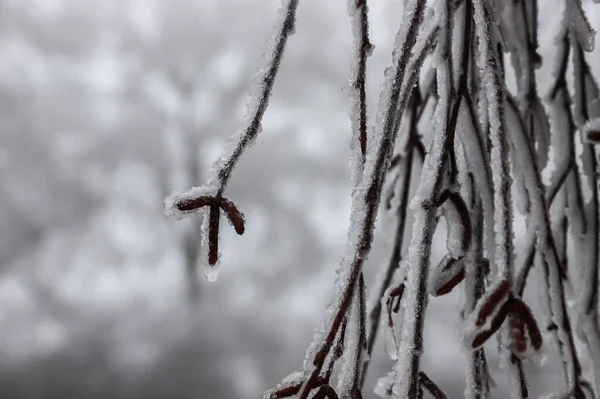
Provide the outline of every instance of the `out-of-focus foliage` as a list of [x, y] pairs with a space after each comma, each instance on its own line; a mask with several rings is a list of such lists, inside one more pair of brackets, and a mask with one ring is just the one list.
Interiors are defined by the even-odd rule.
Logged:
[[[302, 322], [319, 317], [314, 311], [329, 287], [315, 287], [309, 271], [332, 276], [331, 262], [344, 239], [347, 147], [336, 145], [345, 138], [347, 122], [344, 113], [326, 112], [327, 108], [343, 110], [343, 66], [335, 63], [336, 51], [331, 51], [344, 35], [308, 8], [303, 18], [315, 28], [313, 39], [323, 35], [327, 40], [304, 39], [286, 61], [285, 79], [278, 89], [275, 110], [265, 122], [265, 139], [244, 162], [231, 188], [239, 195], [253, 226], [243, 243], [225, 235], [226, 261], [231, 267], [219, 289], [208, 292], [189, 283], [186, 268], [195, 246], [194, 224], [176, 225], [162, 215], [162, 198], [173, 189], [184, 189], [205, 175], [215, 152], [237, 125], [242, 113], [247, 81], [260, 61], [259, 48], [263, 47], [275, 4], [266, 2], [202, 1], [7, 0], [0, 3], [0, 202], [0, 267], [1, 375], [3, 397], [146, 397], [236, 397], [242, 392], [261, 392], [266, 384], [263, 369], [277, 377], [277, 364], [287, 364], [290, 342], [299, 354], [313, 324]], [[308, 284], [316, 293], [310, 304], [301, 295]]]

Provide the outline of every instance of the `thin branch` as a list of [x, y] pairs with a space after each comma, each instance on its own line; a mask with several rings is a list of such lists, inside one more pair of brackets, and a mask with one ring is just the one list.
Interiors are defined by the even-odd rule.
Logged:
[[454, 143], [448, 138], [453, 136], [454, 126], [450, 126], [451, 120], [449, 113], [452, 86], [450, 77], [452, 72], [450, 61], [451, 55], [451, 28], [450, 21], [452, 9], [451, 1], [441, 3], [438, 9], [441, 14], [442, 28], [440, 34], [442, 39], [438, 44], [437, 80], [440, 97], [436, 111], [436, 132], [431, 148], [425, 158], [421, 181], [417, 194], [420, 198], [414, 217], [413, 232], [409, 249], [406, 289], [403, 300], [405, 324], [403, 325], [398, 359], [395, 366], [394, 393], [400, 397], [413, 398], [419, 394], [419, 382], [420, 360], [423, 347], [423, 328], [428, 299], [427, 281], [432, 239], [436, 224], [436, 209], [435, 204], [439, 195], [440, 177], [443, 173], [445, 154], [452, 153], [449, 149]]
[[273, 44], [268, 46], [269, 49], [265, 57], [267, 61], [267, 67], [259, 72], [252, 80], [257, 85], [251, 89], [251, 96], [256, 96], [250, 100], [245, 120], [242, 134], [238, 136], [232, 152], [226, 156], [225, 160], [216, 163], [215, 167], [218, 178], [218, 195], [222, 195], [227, 185], [233, 170], [243, 153], [253, 142], [260, 131], [262, 118], [268, 106], [269, 100], [289, 36], [294, 33], [296, 12], [300, 0], [284, 0], [279, 13], [280, 17], [275, 29], [276, 33], [272, 40]]
[[396, 136], [394, 129], [395, 112], [403, 112], [409, 95], [408, 91], [401, 92], [412, 49], [415, 45], [427, 0], [412, 0], [407, 6], [395, 46], [396, 51], [393, 63], [392, 73], [385, 84], [386, 89], [383, 91], [381, 105], [385, 107], [382, 120], [377, 122], [376, 137], [380, 138], [375, 149], [375, 159], [373, 164], [367, 163], [362, 180], [357, 189], [352, 206], [354, 219], [351, 223], [351, 239], [352, 245], [342, 264], [340, 295], [336, 299], [333, 306], [333, 317], [326, 327], [324, 341], [320, 339], [321, 333], [316, 334], [319, 338], [316, 342], [315, 352], [307, 362], [312, 365], [312, 371], [307, 370], [308, 377], [299, 395], [299, 399], [307, 399], [321, 370], [325, 358], [333, 344], [333, 340], [350, 305], [356, 282], [362, 270], [362, 265], [371, 249], [373, 238], [373, 230], [381, 196], [382, 187], [385, 180], [385, 173], [389, 165]]
[[443, 392], [425, 373], [421, 371], [418, 376], [420, 384], [436, 399], [447, 399], [447, 396]]
[[363, 385], [366, 375], [372, 354], [379, 327], [382, 307], [381, 303], [381, 299], [391, 283], [394, 273], [399, 266], [401, 260], [408, 206], [408, 200], [411, 183], [412, 170], [413, 166], [413, 154], [415, 150], [413, 146], [417, 132], [417, 122], [416, 115], [419, 109], [419, 102], [416, 94], [412, 104], [412, 115], [410, 121], [410, 129], [409, 133], [412, 138], [408, 140], [408, 145], [405, 151], [407, 155], [402, 158], [398, 167], [398, 173], [401, 186], [398, 194], [399, 202], [396, 208], [396, 213], [397, 217], [396, 228], [393, 240], [394, 244], [391, 256], [384, 273], [384, 277], [379, 287], [376, 288], [377, 294], [372, 308], [369, 314], [369, 323], [370, 327], [368, 336], [367, 353], [367, 360], [364, 366], [361, 378], [361, 385]]
[[479, 65], [482, 70], [482, 82], [486, 90], [489, 107], [491, 150], [491, 163], [494, 192], [494, 219], [496, 223], [496, 244], [495, 261], [500, 277], [512, 279], [512, 255], [513, 251], [512, 242], [512, 225], [509, 164], [509, 149], [505, 126], [503, 82], [500, 81], [497, 58], [492, 40], [492, 27], [494, 23], [484, 0], [473, 0], [474, 14], [474, 19], [478, 40], [478, 47], [480, 55]]

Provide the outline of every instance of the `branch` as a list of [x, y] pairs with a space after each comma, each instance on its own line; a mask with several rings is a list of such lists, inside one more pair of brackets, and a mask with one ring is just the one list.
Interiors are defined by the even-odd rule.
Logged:
[[[204, 207], [203, 202], [207, 193], [216, 201], [222, 200], [224, 191], [229, 181], [232, 172], [242, 154], [254, 141], [261, 129], [262, 118], [268, 106], [269, 100], [289, 36], [295, 31], [295, 16], [299, 0], [284, 0], [278, 14], [274, 35], [270, 40], [266, 56], [267, 66], [261, 70], [253, 77], [246, 114], [241, 131], [230, 139], [232, 146], [221, 159], [213, 164], [213, 172], [205, 186], [195, 187], [183, 193], [175, 192], [165, 199], [165, 215], [178, 218], [195, 214]], [[202, 227], [203, 240], [208, 240], [208, 256], [205, 265], [205, 274], [210, 281], [216, 279], [217, 264], [219, 259], [218, 248], [218, 241], [219, 213], [216, 207], [210, 207], [209, 215], [205, 220]], [[240, 234], [239, 224], [234, 224], [236, 231]]]
[[[405, 150], [406, 156], [402, 157], [397, 169], [398, 177], [398, 182], [391, 187], [392, 192], [398, 190], [395, 196], [399, 201], [396, 207], [396, 228], [393, 239], [394, 245], [390, 259], [383, 274], [383, 278], [375, 290], [376, 294], [369, 317], [369, 322], [370, 328], [368, 336], [367, 351], [367, 360], [364, 366], [361, 378], [361, 385], [363, 385], [372, 354], [380, 322], [382, 306], [381, 299], [390, 286], [394, 272], [398, 269], [402, 256], [402, 252], [405, 230], [408, 206], [408, 200], [411, 183], [411, 179], [413, 166], [414, 150], [413, 143], [416, 139], [417, 133], [417, 122], [416, 115], [419, 109], [419, 103], [416, 93], [412, 105], [409, 132], [411, 139], [409, 139]], [[391, 199], [387, 204], [391, 207]], [[396, 188], [396, 184], [400, 185]]]
[[487, 7], [485, 0], [473, 0], [475, 28], [478, 36], [479, 66], [482, 71], [482, 83], [487, 94], [489, 122], [490, 122], [491, 160], [494, 194], [494, 214], [496, 237], [495, 243], [496, 251], [494, 261], [498, 270], [499, 277], [512, 279], [512, 255], [513, 251], [512, 240], [512, 222], [510, 186], [509, 151], [505, 125], [504, 106], [504, 84], [500, 79], [500, 73], [491, 30], [494, 23]]
[[[361, 183], [354, 189], [353, 198], [349, 249], [341, 266], [338, 285], [338, 294], [329, 310], [333, 315], [332, 319], [326, 321], [322, 332], [317, 333], [309, 351], [309, 356], [306, 362], [308, 377], [299, 395], [299, 399], [307, 399], [309, 393], [314, 387], [314, 382], [322, 369], [324, 360], [331, 349], [334, 338], [349, 308], [358, 277], [362, 270], [362, 265], [370, 251], [373, 239], [373, 230], [381, 196], [382, 187], [385, 180], [385, 173], [389, 165], [397, 132], [393, 131], [396, 112], [403, 112], [409, 95], [408, 91], [401, 92], [412, 49], [416, 42], [420, 25], [426, 5], [426, 0], [412, 0], [406, 7], [401, 27], [396, 40], [392, 71], [386, 80], [380, 103], [382, 110], [381, 118], [376, 123], [375, 137], [380, 138], [375, 147], [374, 161], [366, 164]], [[419, 71], [410, 71], [414, 74]]]
[[447, 399], [447, 396], [443, 392], [425, 373], [421, 371], [418, 376], [420, 384], [436, 399]]
[[[223, 193], [228, 183], [231, 173], [243, 153], [254, 141], [261, 129], [262, 118], [268, 106], [269, 100], [289, 36], [294, 33], [296, 12], [299, 0], [284, 0], [278, 13], [278, 19], [276, 23], [275, 34], [271, 39], [265, 58], [267, 62], [266, 68], [259, 71], [252, 79], [252, 86], [250, 90], [250, 99], [247, 105], [247, 111], [241, 135], [234, 137], [233, 149], [223, 158], [214, 164], [214, 172], [218, 179], [218, 190], [219, 196]], [[208, 183], [212, 185], [210, 179]]]
[[409, 247], [406, 289], [403, 298], [404, 318], [398, 359], [394, 368], [393, 392], [400, 397], [412, 398], [418, 396], [420, 388], [418, 374], [420, 370], [420, 359], [423, 346], [423, 328], [428, 299], [427, 290], [427, 281], [432, 239], [436, 224], [435, 222], [436, 204], [443, 174], [444, 162], [448, 153], [452, 153], [454, 126], [450, 126], [450, 118], [449, 113], [452, 85], [451, 72], [451, 34], [450, 17], [452, 9], [450, 1], [438, 3], [442, 28], [440, 32], [442, 39], [438, 44], [437, 77], [439, 99], [436, 111], [436, 133], [430, 150], [425, 157], [421, 181], [417, 195], [418, 201], [414, 203], [415, 212], [411, 242]]

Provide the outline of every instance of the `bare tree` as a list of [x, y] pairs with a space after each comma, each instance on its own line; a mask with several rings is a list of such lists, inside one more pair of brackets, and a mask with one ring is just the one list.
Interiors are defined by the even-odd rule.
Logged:
[[[368, 128], [365, 88], [370, 45], [367, 0], [348, 0], [354, 42], [349, 88], [352, 128], [352, 212], [347, 250], [337, 274], [335, 295], [307, 353], [303, 371], [291, 374], [266, 394], [265, 398], [361, 398], [370, 356], [380, 328], [396, 366], [377, 383], [376, 392], [383, 398], [420, 398], [427, 392], [437, 398], [447, 397], [420, 364], [429, 296], [442, 296], [462, 285], [466, 297], [462, 313], [463, 345], [472, 352], [467, 365], [465, 397], [486, 398], [490, 394], [491, 379], [483, 345], [493, 337], [499, 342], [500, 362], [511, 381], [511, 398], [527, 398], [529, 389], [523, 362], [536, 360], [550, 342], [559, 350], [561, 391], [551, 393], [564, 398], [598, 397], [600, 388], [600, 334], [598, 322], [599, 215], [597, 150], [592, 146], [599, 141], [600, 92], [585, 55], [594, 50], [594, 35], [580, 0], [565, 0], [564, 18], [557, 39], [555, 59], [542, 59], [538, 52], [538, 19], [546, 5], [536, 0], [436, 0], [429, 8], [426, 0], [407, 0], [394, 45], [392, 64], [386, 71], [371, 133]], [[237, 161], [258, 135], [289, 36], [294, 32], [298, 0], [283, 0], [266, 56], [266, 66], [254, 77], [245, 120], [224, 156], [216, 162], [206, 184], [166, 198], [166, 214], [181, 218], [203, 212], [201, 262], [208, 280], [215, 280], [220, 256], [218, 247], [221, 211], [241, 236], [246, 226], [243, 214], [224, 194]], [[372, 289], [374, 301], [367, 307], [363, 265], [371, 249], [378, 212], [396, 220], [393, 254]], [[543, 277], [544, 312], [535, 315], [523, 297], [534, 265]], [[437, 265], [431, 265], [431, 242], [441, 217], [447, 226], [447, 254]], [[547, 95], [539, 93], [536, 72], [543, 62], [554, 62], [553, 83]], [[527, 221], [526, 241], [515, 243], [515, 211]], [[403, 249], [409, 209], [414, 217], [409, 246]], [[507, 90], [508, 71], [516, 76], [516, 90]], [[552, 175], [549, 185], [543, 182], [541, 171], [548, 169]], [[543, 335], [538, 320], [544, 320], [548, 333]], [[419, 75], [425, 66], [432, 65], [423, 80]], [[574, 84], [567, 81], [568, 70], [574, 71]], [[590, 370], [583, 370], [582, 359], [589, 360]], [[331, 379], [336, 374], [340, 380], [335, 388]], [[409, 201], [411, 187], [417, 194]]]

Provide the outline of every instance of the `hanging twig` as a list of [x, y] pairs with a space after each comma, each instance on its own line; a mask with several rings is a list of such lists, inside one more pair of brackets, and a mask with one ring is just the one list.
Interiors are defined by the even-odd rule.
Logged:
[[426, 4], [426, 0], [412, 0], [407, 6], [404, 19], [398, 37], [392, 71], [393, 71], [385, 85], [386, 89], [382, 94], [382, 105], [385, 111], [382, 120], [377, 122], [376, 137], [380, 138], [375, 148], [375, 159], [373, 163], [366, 163], [362, 180], [354, 195], [353, 208], [362, 212], [352, 212], [354, 217], [351, 223], [351, 234], [349, 252], [342, 264], [341, 284], [338, 289], [340, 293], [333, 305], [333, 317], [325, 329], [325, 338], [321, 340], [322, 333], [318, 333], [309, 361], [308, 377], [299, 395], [299, 399], [306, 399], [323, 365], [324, 360], [331, 348], [335, 336], [351, 302], [355, 284], [362, 269], [362, 265], [371, 248], [373, 237], [373, 229], [381, 195], [382, 186], [385, 180], [385, 172], [389, 164], [395, 138], [394, 126], [395, 112], [402, 111], [406, 103], [409, 93], [400, 91], [412, 49], [417, 40], [418, 30]]
[[419, 374], [419, 381], [422, 386], [436, 399], [447, 399], [447, 396], [443, 392], [425, 373], [421, 371]]
[[[289, 36], [295, 31], [295, 17], [299, 0], [284, 0], [279, 12], [274, 35], [270, 40], [269, 49], [265, 57], [267, 64], [266, 68], [261, 70], [253, 77], [245, 120], [240, 132], [230, 139], [232, 146], [221, 159], [213, 164], [212, 173], [205, 186], [195, 187], [183, 193], [175, 192], [165, 200], [165, 214], [179, 218], [195, 214], [204, 208], [206, 198], [211, 197], [215, 202], [225, 201], [223, 194], [233, 170], [243, 153], [254, 141], [261, 129], [262, 118], [268, 106], [269, 100]], [[208, 239], [208, 254], [205, 266], [205, 275], [211, 280], [216, 279], [216, 268], [219, 258], [218, 246], [219, 214], [218, 208], [213, 206], [207, 211], [209, 215], [205, 220], [202, 226], [203, 239]], [[241, 235], [239, 228], [234, 224], [237, 233]]]
[[[463, 284], [467, 295], [462, 316], [465, 324], [464, 343], [473, 350], [468, 360], [466, 396], [471, 399], [486, 399], [492, 383], [482, 345], [495, 334], [501, 346], [501, 358], [511, 378], [513, 398], [526, 398], [529, 394], [522, 361], [542, 349], [542, 336], [536, 318], [522, 297], [533, 265], [542, 270], [550, 333], [557, 339], [566, 397], [579, 397], [594, 390], [583, 378], [567, 308], [567, 294], [579, 294], [578, 334], [584, 339], [595, 367], [600, 369], [600, 332], [598, 324], [598, 293], [600, 232], [597, 159], [593, 143], [600, 142], [600, 92], [583, 54], [593, 48], [593, 33], [579, 0], [568, 0], [565, 20], [559, 34], [558, 59], [545, 110], [539, 97], [535, 71], [543, 60], [538, 53], [538, 0], [493, 1], [489, 0], [436, 0], [435, 13], [425, 16], [427, 0], [408, 0], [394, 46], [392, 66], [386, 70], [372, 136], [368, 134], [366, 95], [367, 58], [372, 50], [366, 0], [348, 0], [354, 40], [349, 90], [352, 128], [352, 211], [348, 247], [338, 272], [335, 296], [327, 310], [328, 314], [309, 349], [303, 371], [286, 377], [267, 397], [309, 399], [360, 398], [383, 310], [388, 311], [383, 323], [389, 355], [397, 362], [392, 372], [378, 383], [378, 393], [396, 398], [422, 398], [425, 390], [437, 398], [446, 397], [420, 368], [424, 326], [429, 296], [442, 296]], [[267, 58], [267, 66], [255, 78], [245, 123], [206, 185], [167, 198], [167, 213], [182, 218], [204, 210], [202, 241], [206, 246], [206, 276], [214, 279], [219, 258], [219, 222], [222, 211], [238, 234], [245, 233], [244, 215], [223, 194], [237, 161], [259, 133], [261, 123], [289, 35], [293, 34], [297, 0], [284, 0]], [[390, 260], [375, 288], [368, 336], [363, 268], [373, 243], [375, 221], [381, 202], [395, 214], [394, 245]], [[411, 203], [415, 218], [407, 257], [400, 268], [415, 155], [423, 165], [415, 199]], [[448, 254], [429, 272], [432, 240], [439, 218], [446, 218]], [[526, 240], [517, 255], [517, 269], [514, 265], [512, 204], [527, 217]], [[517, 94], [507, 91], [504, 54], [509, 52], [517, 82]], [[541, 173], [548, 162], [549, 147], [553, 149], [556, 166], [548, 186], [542, 184]], [[419, 83], [421, 66], [435, 48], [434, 69]], [[566, 77], [571, 55], [575, 77], [573, 101]], [[394, 171], [391, 195], [381, 195], [389, 169]], [[418, 125], [433, 107], [433, 132]], [[331, 376], [344, 357], [337, 391], [331, 385]], [[574, 140], [578, 128], [583, 150], [580, 164], [577, 160]], [[402, 313], [401, 328], [394, 321]], [[553, 123], [550, 135], [547, 110]], [[600, 377], [596, 377], [596, 391], [600, 385]]]
[[[390, 259], [384, 272], [384, 277], [375, 291], [376, 293], [372, 308], [369, 314], [369, 323], [370, 327], [368, 336], [367, 353], [367, 360], [364, 366], [361, 378], [361, 386], [363, 385], [375, 342], [380, 321], [382, 307], [381, 300], [391, 283], [393, 274], [399, 266], [402, 256], [402, 250], [403, 246], [408, 205], [408, 197], [411, 184], [411, 180], [413, 161], [414, 144], [417, 134], [417, 120], [416, 115], [419, 109], [420, 102], [417, 94], [415, 94], [412, 101], [412, 106], [409, 133], [410, 137], [407, 143], [407, 148], [403, 151], [407, 154], [401, 160], [398, 166], [399, 183], [400, 187], [396, 195], [399, 201], [396, 207], [396, 228], [393, 240], [394, 245]], [[392, 186], [392, 191], [396, 188]]]
[[451, 46], [451, 32], [450, 17], [452, 8], [451, 1], [439, 3], [438, 11], [441, 15], [442, 27], [440, 33], [441, 39], [438, 43], [437, 76], [439, 99], [436, 111], [436, 131], [430, 151], [426, 154], [418, 195], [421, 199], [416, 205], [413, 228], [413, 234], [409, 248], [406, 288], [402, 302], [405, 321], [403, 325], [398, 359], [394, 368], [395, 375], [393, 385], [393, 392], [400, 397], [416, 397], [419, 392], [419, 382], [420, 360], [423, 343], [423, 332], [425, 312], [427, 307], [427, 283], [431, 243], [435, 226], [435, 204], [440, 193], [442, 174], [446, 157], [453, 145], [453, 133], [455, 126], [451, 126], [449, 111], [452, 87]]

